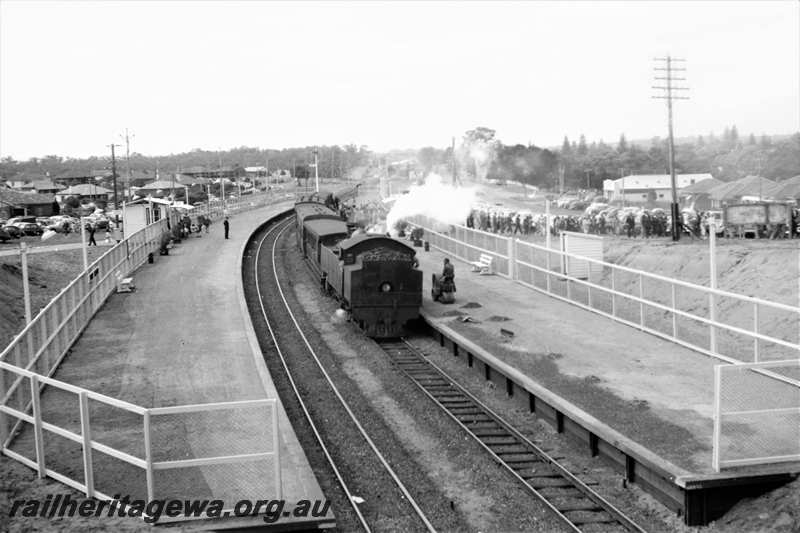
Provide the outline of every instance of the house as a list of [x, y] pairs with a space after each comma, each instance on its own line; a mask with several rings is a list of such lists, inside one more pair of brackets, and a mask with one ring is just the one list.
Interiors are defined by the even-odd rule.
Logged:
[[174, 190], [174, 196], [183, 196], [186, 186], [182, 184], [177, 180], [158, 180], [147, 183], [139, 187], [132, 187], [132, 190], [136, 197], [146, 197], [150, 196], [156, 198], [168, 197]]
[[800, 175], [788, 179], [776, 182], [776, 187], [771, 194], [776, 201], [794, 200], [800, 202]]
[[54, 181], [68, 187], [74, 185], [95, 183], [95, 175], [93, 171], [77, 170], [69, 170], [60, 174], [54, 178]]
[[267, 176], [267, 166], [252, 166], [250, 167], [245, 167], [245, 173], [248, 178], [257, 178], [261, 177], [262, 178]]
[[55, 183], [48, 178], [45, 179], [31, 182], [31, 185], [34, 191], [39, 194], [55, 194], [65, 188], [60, 185]]
[[709, 195], [710, 190], [726, 182], [714, 178], [709, 178], [697, 182], [681, 189], [679, 193], [680, 203], [686, 206], [693, 206], [694, 209], [703, 211], [711, 209], [712, 204]]
[[213, 179], [226, 178], [232, 180], [246, 176], [246, 172], [244, 168], [238, 165], [226, 166], [214, 168], [198, 166], [180, 170], [180, 174], [187, 175], [193, 177], [211, 178]]
[[84, 183], [71, 186], [56, 193], [55, 197], [59, 203], [63, 203], [68, 197], [77, 197], [82, 204], [88, 201], [108, 201], [110, 195], [114, 192], [98, 185]]
[[727, 204], [740, 202], [751, 199], [758, 201], [761, 199], [771, 198], [776, 188], [776, 182], [759, 176], [750, 175], [735, 181], [724, 183], [713, 188], [708, 192], [712, 209], [720, 209]]
[[[669, 174], [652, 174], [650, 175], [631, 175], [613, 180], [604, 180], [603, 187], [605, 197], [611, 201], [619, 201], [623, 200], [634, 203], [656, 202], [665, 203], [672, 203], [671, 178]], [[701, 181], [712, 178], [711, 174], [678, 174], [675, 178], [677, 192], [680, 194], [680, 190]]]
[[0, 188], [0, 218], [6, 219], [17, 216], [40, 216], [42, 217], [51, 216], [59, 212], [58, 205], [53, 194], [39, 194], [28, 192], [20, 192], [5, 188]]

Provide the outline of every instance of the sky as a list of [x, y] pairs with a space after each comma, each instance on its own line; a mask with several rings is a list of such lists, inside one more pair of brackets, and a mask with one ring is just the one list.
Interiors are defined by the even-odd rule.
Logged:
[[668, 55], [685, 59], [688, 100], [675, 103], [675, 136], [715, 133], [734, 123], [741, 134], [784, 134], [800, 131], [800, 0], [750, 1], [439, 2], [220, 2], [208, 1], [150, 2], [137, 0], [93, 2], [0, 0], [0, 156], [20, 160], [52, 154], [73, 157], [108, 154], [108, 144], [119, 143], [126, 128], [133, 134], [130, 151], [153, 155], [248, 146], [267, 148], [355, 143], [376, 150], [430, 146], [443, 147], [477, 125], [492, 128], [504, 144], [560, 145], [564, 135], [616, 143], [623, 132], [629, 140], [667, 135], [665, 101], [652, 99], [656, 58]]

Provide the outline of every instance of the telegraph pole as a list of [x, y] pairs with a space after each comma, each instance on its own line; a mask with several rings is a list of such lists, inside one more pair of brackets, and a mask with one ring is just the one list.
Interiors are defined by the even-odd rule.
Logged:
[[672, 85], [676, 81], [685, 81], [686, 78], [674, 77], [674, 73], [686, 71], [686, 68], [672, 66], [676, 62], [685, 62], [685, 59], [674, 58], [668, 55], [664, 58], [655, 58], [659, 65], [666, 65], [653, 68], [658, 73], [665, 73], [665, 76], [655, 76], [655, 80], [666, 81], [665, 85], [655, 86], [651, 88], [665, 91], [660, 95], [652, 96], [652, 98], [667, 100], [668, 116], [669, 148], [669, 167], [671, 182], [672, 202], [671, 206], [672, 222], [671, 226], [672, 240], [677, 242], [680, 238], [680, 225], [678, 221], [680, 216], [676, 186], [674, 154], [673, 121], [673, 109], [672, 104], [673, 100], [688, 99], [688, 97], [674, 95], [674, 91], [685, 91], [689, 88]]
[[[132, 172], [130, 162], [130, 136], [128, 130], [126, 127], [124, 137], [126, 149], [126, 157], [127, 189], [130, 190], [130, 186], [132, 179]], [[123, 197], [124, 199], [125, 186], [123, 189]]]
[[116, 170], [115, 147], [121, 146], [113, 143], [109, 145], [111, 149], [112, 169], [112, 175], [114, 194], [114, 207], [115, 211], [118, 207], [117, 188], [117, 174]]

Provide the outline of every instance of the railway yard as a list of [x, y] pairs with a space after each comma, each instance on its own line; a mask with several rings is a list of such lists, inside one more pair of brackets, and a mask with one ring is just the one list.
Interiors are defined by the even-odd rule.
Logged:
[[[284, 500], [327, 499], [331, 508], [320, 516], [298, 521], [286, 514], [271, 525], [272, 529], [334, 527], [342, 531], [791, 531], [796, 525], [797, 464], [743, 468], [718, 474], [711, 467], [713, 359], [533, 291], [522, 293], [508, 278], [470, 273], [468, 264], [456, 260], [456, 304], [447, 306], [430, 300], [430, 280], [445, 255], [440, 249], [414, 248], [423, 278], [422, 322], [410, 325], [403, 338], [371, 339], [349, 320], [337, 300], [320, 290], [320, 279], [299, 246], [292, 201], [283, 201], [235, 215], [231, 241], [220, 241], [222, 229], [178, 243], [170, 255], [138, 268], [136, 293], [110, 295], [51, 376], [57, 381], [40, 393], [39, 417], [78, 437], [84, 421], [72, 389], [59, 388], [61, 383], [136, 406], [157, 417], [159, 409], [210, 404], [223, 412], [277, 397], [280, 459], [248, 459], [275, 435], [254, 428], [271, 425], [270, 413], [245, 412], [168, 418], [141, 433], [141, 418], [105, 404], [90, 409], [95, 446], [94, 487], [106, 494], [129, 494], [135, 497], [262, 498], [274, 494], [273, 471], [278, 470]], [[1, 508], [20, 495], [64, 492], [66, 487], [4, 457]], [[40, 451], [50, 469], [87, 487], [80, 440], [48, 436]], [[27, 423], [16, 429], [7, 450], [33, 468], [39, 460], [36, 424]], [[63, 527], [138, 530], [153, 527], [137, 518], [61, 518]], [[232, 519], [190, 520], [169, 525], [178, 529], [264, 526], [258, 516]], [[4, 530], [49, 530], [51, 520], [14, 516]], [[179, 474], [148, 476], [148, 462], [188, 461]], [[621, 262], [636, 263], [637, 254], [612, 242], [610, 252]], [[364, 184], [361, 202], [375, 201], [379, 188]], [[119, 347], [111, 354], [104, 346], [109, 338]], [[209, 462], [227, 455], [228, 467]], [[3, 384], [11, 383], [7, 367]]]

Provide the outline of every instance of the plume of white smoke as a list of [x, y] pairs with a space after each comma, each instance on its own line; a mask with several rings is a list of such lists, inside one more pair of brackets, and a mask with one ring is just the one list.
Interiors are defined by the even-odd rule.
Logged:
[[408, 193], [398, 197], [387, 216], [386, 227], [392, 234], [396, 234], [395, 224], [404, 218], [416, 215], [424, 215], [435, 219], [443, 225], [463, 224], [470, 212], [476, 196], [476, 188], [454, 187], [444, 183], [442, 177], [434, 173], [427, 175], [424, 185], [411, 187]]

